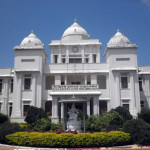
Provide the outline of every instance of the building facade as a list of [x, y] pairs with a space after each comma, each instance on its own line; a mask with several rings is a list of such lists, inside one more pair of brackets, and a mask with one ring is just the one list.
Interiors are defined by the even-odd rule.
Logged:
[[0, 112], [7, 114], [11, 117], [11, 121], [18, 122], [23, 122], [29, 106], [35, 106], [44, 109], [51, 118], [54, 123], [60, 122], [62, 118], [66, 116], [68, 111], [71, 107], [72, 103], [74, 103], [75, 107], [89, 115], [96, 114], [103, 114], [109, 111], [113, 108], [120, 106], [127, 108], [134, 117], [137, 117], [137, 113], [141, 111], [141, 107], [145, 107], [150, 108], [150, 66], [139, 67], [137, 63], [137, 51], [138, 47], [130, 42], [128, 38], [118, 31], [110, 40], [107, 45], [104, 55], [105, 59], [105, 63], [101, 63], [100, 57], [101, 53], [101, 44], [98, 39], [90, 39], [90, 37], [84, 28], [83, 28], [75, 21], [71, 26], [66, 29], [61, 38], [61, 40], [54, 40], [49, 45], [51, 52], [50, 58], [51, 62], [50, 64], [46, 64], [47, 55], [42, 42], [37, 38], [33, 32], [28, 36], [24, 38], [20, 45], [14, 47], [15, 58], [14, 59], [14, 68], [9, 69], [9, 68], [0, 69]]

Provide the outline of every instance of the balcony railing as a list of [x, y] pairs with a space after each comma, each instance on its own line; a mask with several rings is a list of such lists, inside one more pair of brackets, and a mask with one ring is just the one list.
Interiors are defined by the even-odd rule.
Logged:
[[71, 91], [74, 90], [72, 91], [76, 90], [74, 91], [79, 90], [99, 90], [99, 85], [53, 85], [52, 88], [53, 91]]

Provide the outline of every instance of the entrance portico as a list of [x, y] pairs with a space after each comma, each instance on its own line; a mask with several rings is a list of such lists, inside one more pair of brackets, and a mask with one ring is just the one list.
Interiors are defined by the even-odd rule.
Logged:
[[[62, 119], [63, 119], [64, 115], [66, 116], [69, 106], [70, 103], [73, 103], [77, 106], [81, 108], [82, 108], [81, 111], [83, 111], [83, 108], [85, 108], [84, 112], [88, 115], [95, 114], [95, 115], [99, 114], [99, 97], [101, 94], [100, 90], [94, 85], [88, 85], [87, 89], [86, 87], [82, 85], [67, 85], [67, 87], [63, 85], [64, 86], [58, 85], [60, 86], [55, 86], [51, 92], [50, 91], [50, 95], [52, 95], [52, 122], [57, 123]], [[59, 105], [59, 103], [61, 103], [60, 107], [58, 107]], [[79, 103], [81, 103], [80, 106], [79, 105]], [[65, 111], [62, 110], [64, 109]], [[83, 106], [84, 104], [84, 107]], [[58, 113], [59, 112], [61, 113]]]

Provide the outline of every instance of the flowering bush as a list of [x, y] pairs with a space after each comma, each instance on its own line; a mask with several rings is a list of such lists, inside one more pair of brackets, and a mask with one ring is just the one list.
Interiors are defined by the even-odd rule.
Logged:
[[78, 133], [75, 129], [75, 131], [70, 131], [72, 130], [65, 131], [61, 129], [57, 130], [52, 132], [58, 134], [67, 133], [77, 134]]

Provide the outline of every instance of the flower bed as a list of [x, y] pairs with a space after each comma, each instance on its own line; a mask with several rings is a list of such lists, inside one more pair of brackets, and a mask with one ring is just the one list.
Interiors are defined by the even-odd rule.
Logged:
[[43, 147], [101, 147], [116, 146], [128, 144], [130, 143], [130, 135], [127, 133], [122, 132], [118, 131], [114, 131], [107, 133], [103, 132], [99, 132], [91, 134], [89, 133], [80, 133], [76, 134], [68, 133], [63, 133], [59, 134], [53, 133], [44, 132], [46, 133], [32, 132], [31, 133], [25, 132], [19, 132], [9, 135], [6, 136], [6, 140], [7, 139], [9, 144], [26, 146]]

